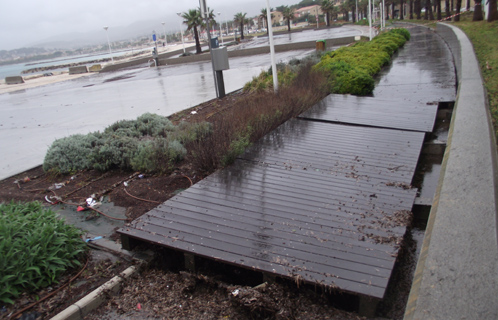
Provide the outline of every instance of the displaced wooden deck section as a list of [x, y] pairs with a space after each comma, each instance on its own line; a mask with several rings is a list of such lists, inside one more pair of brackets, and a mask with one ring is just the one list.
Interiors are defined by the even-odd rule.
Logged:
[[402, 102], [395, 100], [387, 100], [371, 97], [363, 97], [348, 95], [331, 94], [319, 103], [309, 110], [301, 115], [300, 118], [338, 123], [346, 123], [367, 126], [426, 132], [433, 132], [438, 107], [436, 103], [430, 105], [410, 102]]

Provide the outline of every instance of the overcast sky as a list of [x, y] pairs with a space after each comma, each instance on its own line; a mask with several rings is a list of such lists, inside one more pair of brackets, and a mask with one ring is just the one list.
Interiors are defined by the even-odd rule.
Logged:
[[[179, 19], [174, 13], [182, 12], [199, 6], [199, 0], [88, 0], [82, 1], [60, 0], [0, 0], [0, 50], [9, 50], [31, 45], [48, 38], [73, 32], [86, 32], [101, 29], [104, 34], [102, 26], [109, 26], [110, 36], [112, 27], [126, 26], [138, 21], [157, 19], [161, 28], [160, 22], [165, 21], [167, 29], [179, 29]], [[260, 10], [266, 6], [266, 0], [206, 0], [207, 5], [216, 12], [222, 12], [222, 20], [233, 19], [234, 13], [243, 12], [251, 16], [259, 14]], [[270, 0], [270, 5], [274, 7], [282, 5], [292, 5], [300, 2], [300, 0]]]

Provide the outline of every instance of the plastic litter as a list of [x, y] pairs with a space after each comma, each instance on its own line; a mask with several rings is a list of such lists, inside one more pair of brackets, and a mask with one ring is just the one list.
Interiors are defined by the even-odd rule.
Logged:
[[86, 202], [88, 207], [92, 207], [96, 205], [97, 204], [97, 200], [96, 202], [92, 197], [88, 198], [87, 197]]
[[55, 184], [49, 187], [48, 189], [51, 190], [57, 190], [65, 186], [65, 184], [63, 183], [55, 183]]
[[232, 294], [233, 296], [237, 296], [239, 293], [240, 292], [239, 289], [237, 289], [233, 291]]
[[104, 238], [101, 236], [96, 236], [98, 237], [90, 238], [86, 239], [85, 242], [87, 242], [87, 243], [91, 241], [95, 241]]
[[137, 309], [139, 310], [143, 309], [142, 308], [140, 303], [137, 303]]
[[45, 199], [46, 201], [52, 205], [58, 204], [57, 203], [61, 200], [58, 197], [50, 196], [50, 198], [47, 194], [45, 197]]
[[124, 183], [123, 183], [125, 187], [128, 187], [129, 183], [125, 181]]
[[197, 114], [197, 111], [191, 111], [192, 116], [193, 115]]
[[78, 212], [85, 211], [89, 209], [81, 206], [78, 206], [77, 209]]
[[138, 177], [140, 179], [142, 179], [146, 177], [142, 174], [139, 174]]

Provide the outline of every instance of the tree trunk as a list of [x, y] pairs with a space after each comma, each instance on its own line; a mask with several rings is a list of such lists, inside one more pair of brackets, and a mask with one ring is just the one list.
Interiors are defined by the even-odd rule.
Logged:
[[353, 23], [356, 23], [356, 5], [354, 5], [352, 13], [352, 19]]
[[392, 5], [392, 19], [395, 19], [395, 4], [393, 0]]
[[470, 10], [470, 0], [467, 0], [466, 3], [466, 9], [467, 11]]
[[451, 15], [450, 10], [450, 0], [445, 0], [445, 5], [446, 17], [449, 17]]
[[240, 39], [243, 40], [244, 38], [244, 25], [242, 21], [240, 24], [241, 31], [240, 29], [241, 36]]
[[290, 32], [291, 31], [290, 20], [287, 20], [288, 32]]
[[413, 20], [414, 7], [414, 3], [413, 0], [409, 0], [409, 19]]
[[198, 33], [197, 28], [198, 27], [194, 26], [194, 36], [196, 44], [196, 54], [198, 54], [202, 53], [202, 50], [200, 44], [199, 37]]
[[450, 10], [450, 14], [454, 9], [455, 7], [454, 4], [454, 0], [451, 0]]
[[432, 7], [430, 4], [430, 1], [432, 0], [427, 0], [427, 1], [429, 4], [429, 18], [430, 20], [434, 20], [434, 17]]
[[437, 20], [442, 20], [441, 4], [441, 0], [436, 0], [437, 6]]
[[482, 5], [482, 1], [480, 0], [475, 0], [475, 5], [473, 17], [473, 21], [481, 21], [483, 20]]
[[421, 0], [415, 0], [415, 11], [417, 18], [417, 20], [420, 20], [421, 18]]
[[498, 20], [498, 19], [497, 0], [489, 0], [489, 10], [488, 17], [487, 21], [490, 22]]
[[329, 12], [326, 12], [327, 26], [330, 27], [330, 17], [331, 19], [330, 14]]
[[460, 21], [460, 15], [459, 15], [461, 8], [461, 4], [462, 0], [457, 0], [456, 3], [456, 14], [457, 14], [454, 19], [454, 21]]
[[404, 4], [403, 0], [400, 0], [400, 8], [399, 13], [400, 11], [399, 18], [400, 20], [404, 20]]

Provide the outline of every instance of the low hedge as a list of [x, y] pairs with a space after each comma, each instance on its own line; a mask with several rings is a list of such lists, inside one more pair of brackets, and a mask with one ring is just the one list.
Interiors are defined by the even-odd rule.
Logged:
[[360, 42], [348, 47], [343, 47], [324, 55], [319, 63], [313, 69], [314, 71], [323, 72], [328, 79], [329, 91], [332, 93], [363, 95], [367, 95], [372, 93], [374, 88], [374, 76], [380, 71], [382, 67], [390, 62], [393, 54], [409, 40], [410, 36], [409, 32], [405, 29], [393, 29], [379, 35], [369, 42]]

